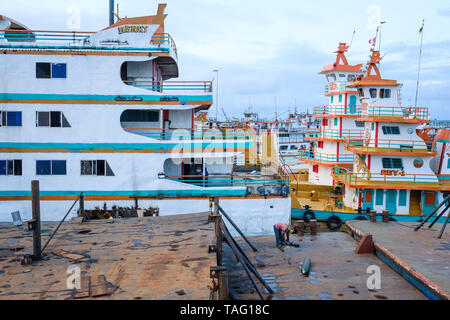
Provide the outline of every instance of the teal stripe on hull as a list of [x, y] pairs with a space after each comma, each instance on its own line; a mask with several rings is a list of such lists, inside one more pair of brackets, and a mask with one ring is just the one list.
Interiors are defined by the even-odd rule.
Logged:
[[[340, 218], [344, 221], [354, 220], [358, 215], [357, 213], [346, 213], [323, 211], [313, 210], [315, 214], [317, 219], [323, 220], [327, 219], [334, 214]], [[396, 215], [392, 217], [398, 221], [407, 222], [418, 222], [424, 217], [420, 216]], [[304, 209], [297, 209], [291, 208], [291, 218], [296, 219], [302, 219], [303, 215], [305, 211]], [[442, 223], [445, 221], [445, 217], [441, 217], [437, 222]], [[382, 217], [377, 217], [377, 221], [382, 221]]]
[[215, 149], [227, 148], [231, 149], [236, 147], [239, 148], [249, 148], [253, 147], [253, 141], [247, 140], [249, 141], [238, 142], [234, 141], [230, 142], [220, 142], [216, 140], [212, 142], [199, 141], [189, 142], [177, 142], [143, 143], [20, 143], [6, 142], [0, 143], [0, 148], [39, 149], [72, 149], [76, 150], [85, 149], [92, 149], [90, 150], [101, 149], [128, 150], [158, 149], [171, 150], [176, 148], [181, 149], [207, 149]]
[[163, 95], [146, 95], [136, 94], [132, 95], [128, 94], [102, 95], [87, 95], [65, 94], [34, 94], [12, 93], [0, 93], [0, 99], [19, 100], [64, 100], [68, 101], [72, 100], [79, 101], [77, 100], [87, 101], [96, 101], [115, 102], [117, 97], [130, 98], [142, 98], [142, 101], [157, 102], [164, 102], [159, 100], [164, 97], [171, 98], [178, 98], [178, 102], [185, 101], [212, 101], [212, 95]]
[[[131, 191], [40, 191], [40, 197], [76, 197], [82, 192], [84, 196], [94, 196], [115, 197], [113, 196], [122, 197], [126, 196], [133, 197], [135, 196], [140, 197], [174, 196], [245, 196], [247, 191], [246, 188], [222, 189], [209, 189], [205, 188], [200, 190], [163, 190]], [[0, 197], [31, 197], [31, 191], [0, 191]]]

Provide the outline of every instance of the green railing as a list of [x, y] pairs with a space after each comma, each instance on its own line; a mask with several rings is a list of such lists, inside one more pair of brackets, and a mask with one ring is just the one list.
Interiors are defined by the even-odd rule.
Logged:
[[429, 116], [428, 108], [424, 107], [404, 107], [382, 106], [364, 106], [361, 108], [362, 112], [362, 116], [377, 117], [393, 117], [402, 118], [406, 120], [410, 119], [411, 120], [428, 120]]
[[[6, 40], [9, 42], [15, 43], [19, 42], [23, 44], [19, 45], [9, 44], [0, 44], [0, 48], [25, 49], [60, 49], [73, 50], [77, 49], [100, 50], [129, 50], [152, 51], [157, 51], [168, 52], [171, 47], [177, 57], [177, 49], [175, 43], [170, 34], [154, 34], [151, 39], [152, 44], [156, 47], [134, 47], [124, 46], [120, 47], [98, 46], [94, 46], [90, 44], [89, 39], [95, 32], [65, 31], [24, 30], [19, 30], [9, 29], [7, 30], [0, 30], [0, 40]], [[54, 42], [65, 42], [65, 45], [56, 45], [51, 43]], [[111, 42], [110, 45], [116, 45], [119, 43]], [[167, 47], [161, 47], [161, 45], [167, 45]], [[22, 43], [31, 43], [26, 45]]]
[[128, 132], [145, 136], [151, 138], [161, 140], [224, 140], [233, 143], [234, 140], [246, 140], [253, 141], [253, 133], [249, 132], [244, 132], [228, 130], [224, 132], [216, 130], [208, 130], [176, 129], [165, 129], [165, 130], [154, 128], [122, 128]]
[[289, 179], [275, 179], [270, 176], [246, 176], [216, 175], [205, 176], [201, 175], [186, 175], [184, 176], [167, 176], [166, 179], [179, 182], [205, 187], [224, 187], [247, 186], [252, 186], [259, 185], [270, 186], [289, 185]]
[[145, 81], [131, 80], [127, 80], [123, 83], [136, 87], [145, 89], [159, 92], [174, 91], [198, 91], [208, 93], [212, 93], [213, 89], [212, 81]]
[[343, 168], [334, 168], [332, 173], [335, 178], [340, 179], [346, 184], [348, 184], [352, 186], [365, 185], [369, 183], [373, 183], [399, 185], [406, 183], [423, 184], [435, 184], [443, 186], [450, 186], [450, 175], [419, 174], [407, 174], [402, 170], [386, 170], [389, 174], [375, 173], [365, 174], [355, 173]]
[[345, 154], [340, 155], [334, 154], [328, 154], [306, 151], [300, 151], [299, 154], [299, 160], [304, 161], [310, 161], [323, 163], [328, 164], [352, 164], [354, 159], [352, 154], [349, 155]]
[[328, 139], [341, 140], [345, 140], [349, 138], [362, 139], [364, 135], [364, 130], [354, 130], [346, 129], [342, 130], [334, 129], [323, 129], [317, 128], [319, 129], [308, 129], [305, 131], [306, 139]]
[[313, 107], [313, 115], [317, 117], [324, 116], [359, 116], [361, 115], [361, 111], [360, 106], [354, 105], [327, 105], [323, 106]]
[[416, 152], [421, 152], [436, 153], [436, 141], [426, 143], [422, 140], [373, 140], [375, 139], [367, 140], [357, 140], [349, 139], [346, 144], [346, 148], [356, 148], [360, 150], [362, 149], [366, 151], [375, 151], [379, 149], [387, 149], [392, 151], [407, 152], [415, 153]]

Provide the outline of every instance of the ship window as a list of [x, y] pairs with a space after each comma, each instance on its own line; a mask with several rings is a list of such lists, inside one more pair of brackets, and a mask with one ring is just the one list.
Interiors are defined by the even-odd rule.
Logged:
[[355, 79], [355, 75], [349, 75], [348, 74], [347, 79], [349, 82], [354, 80]]
[[325, 77], [327, 77], [328, 82], [332, 82], [336, 81], [336, 75], [334, 74], [329, 74]]
[[345, 74], [339, 74], [340, 79], [341, 78], [345, 78]]
[[120, 121], [123, 122], [159, 122], [159, 111], [145, 110], [127, 110], [122, 113]]
[[282, 146], [280, 146], [280, 150], [284, 151], [287, 150], [288, 150], [288, 146], [284, 145]]
[[333, 104], [334, 100], [334, 96], [331, 96], [331, 104]]
[[64, 160], [37, 160], [36, 163], [36, 175], [66, 175], [66, 161]]
[[36, 78], [44, 79], [59, 78], [67, 78], [67, 64], [63, 63], [58, 64], [56, 63], [45, 63], [39, 62], [37, 63], [36, 64]]
[[449, 157], [447, 164], [447, 168], [450, 169], [450, 159]]
[[398, 158], [383, 158], [382, 160], [383, 168], [386, 169], [403, 169], [403, 166], [402, 159]]
[[358, 89], [359, 95], [360, 97], [364, 97], [364, 90], [361, 88]]
[[389, 89], [380, 89], [380, 93], [379, 94], [380, 98], [390, 98], [391, 96], [391, 90]]
[[355, 126], [361, 128], [365, 127], [365, 122], [361, 121], [355, 121]]
[[107, 161], [103, 160], [82, 160], [81, 163], [81, 175], [88, 175], [107, 176], [114, 176], [114, 174]]
[[22, 174], [22, 160], [0, 160], [0, 175], [8, 175], [21, 176]]
[[38, 63], [40, 62], [36, 63], [36, 78], [43, 78], [50, 79], [51, 77], [51, 64], [49, 63]]
[[388, 135], [399, 135], [400, 133], [399, 127], [385, 126], [382, 127], [383, 134]]
[[291, 145], [290, 148], [290, 150], [296, 150], [299, 148], [295, 145]]
[[377, 96], [377, 89], [373, 88], [371, 88], [370, 90], [369, 88], [370, 97], [372, 98], [376, 98]]
[[334, 126], [338, 126], [338, 118], [335, 118], [334, 121]]
[[20, 112], [4, 111], [0, 111], [0, 127], [3, 126], [22, 126], [22, 113]]
[[36, 123], [37, 127], [71, 127], [71, 126], [62, 112], [58, 111], [53, 111], [49, 112], [36, 112]]
[[342, 96], [340, 93], [339, 98], [339, 103], [343, 102], [342, 101]]

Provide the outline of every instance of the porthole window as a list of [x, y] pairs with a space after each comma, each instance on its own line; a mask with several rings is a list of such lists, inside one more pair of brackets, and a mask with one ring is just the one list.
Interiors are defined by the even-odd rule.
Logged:
[[408, 128], [407, 132], [409, 133], [407, 134], [413, 134], [414, 133], [414, 129], [412, 128]]
[[423, 166], [424, 163], [422, 159], [415, 159], [413, 163], [413, 164], [415, 168], [419, 168], [423, 167]]

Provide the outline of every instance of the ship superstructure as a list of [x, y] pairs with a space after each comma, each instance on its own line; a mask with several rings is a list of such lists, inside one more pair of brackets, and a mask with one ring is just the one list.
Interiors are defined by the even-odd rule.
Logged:
[[[194, 121], [197, 115], [209, 109], [213, 101], [213, 85], [211, 81], [174, 81], [179, 76], [178, 53], [174, 40], [164, 29], [166, 4], [160, 4], [156, 15], [122, 19], [98, 32], [35, 31], [8, 17], [0, 16], [1, 81], [0, 106], [0, 203], [2, 219], [10, 219], [10, 212], [18, 210], [28, 217], [30, 213], [30, 180], [40, 180], [43, 219], [58, 219], [80, 193], [84, 195], [87, 207], [110, 205], [132, 207], [139, 201], [139, 206], [156, 205], [161, 207], [161, 213], [204, 211], [208, 209], [208, 196], [234, 197], [236, 201], [257, 201], [251, 205], [236, 205], [230, 198], [229, 203], [249, 215], [254, 208], [258, 216], [273, 210], [279, 212], [278, 220], [288, 220], [290, 208], [289, 198], [279, 196], [271, 200], [266, 196], [247, 200], [249, 179], [233, 177], [233, 157], [253, 147], [253, 142], [245, 132], [215, 128], [197, 128]], [[265, 184], [277, 184], [281, 181], [265, 180]], [[166, 198], [180, 199], [176, 201], [159, 201]]]
[[336, 55], [336, 60], [333, 64], [325, 66], [319, 74], [325, 75], [328, 83], [325, 87], [325, 96], [328, 100], [328, 105], [315, 107], [312, 115], [317, 119], [321, 119], [321, 127], [308, 129], [306, 132], [306, 139], [312, 142], [308, 150], [301, 150], [299, 159], [309, 164], [309, 182], [313, 184], [326, 185], [330, 186], [334, 185], [334, 181], [331, 175], [333, 167], [345, 167], [350, 169], [353, 165], [353, 154], [344, 148], [344, 143], [347, 138], [356, 138], [358, 139], [362, 137], [364, 123], [357, 120], [361, 112], [359, 104], [357, 100], [357, 92], [355, 87], [346, 86], [352, 82], [361, 71], [362, 64], [354, 65], [349, 64], [345, 55], [349, 48], [345, 43], [340, 43]]
[[364, 75], [359, 76], [351, 83], [347, 87], [357, 88], [361, 107], [361, 112], [357, 120], [365, 123], [363, 139], [347, 138], [345, 145], [346, 150], [353, 153], [353, 169], [335, 168], [333, 172], [333, 178], [345, 185], [344, 198], [345, 206], [353, 208], [361, 207], [379, 211], [388, 210], [390, 214], [405, 215], [427, 215], [443, 200], [444, 192], [450, 191], [446, 169], [442, 170], [445, 151], [441, 150], [437, 153], [436, 139], [431, 139], [427, 129], [429, 114], [428, 107], [406, 107], [402, 105], [400, 90], [401, 86], [396, 80], [383, 79], [377, 66], [381, 60], [379, 51], [373, 49], [367, 70]]

